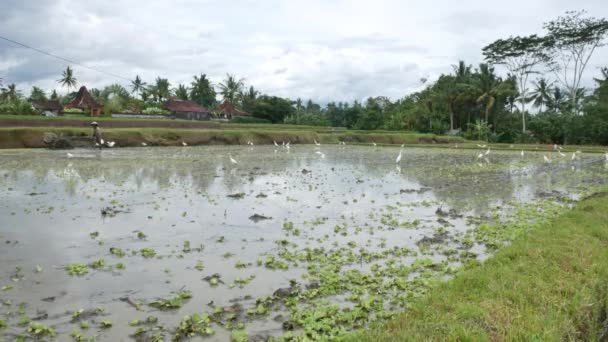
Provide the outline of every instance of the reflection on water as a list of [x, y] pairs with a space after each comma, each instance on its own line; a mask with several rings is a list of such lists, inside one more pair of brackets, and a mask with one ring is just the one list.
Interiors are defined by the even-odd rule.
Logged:
[[[2, 299], [17, 303], [27, 300], [29, 316], [43, 310], [50, 316], [44, 322], [55, 326], [60, 333], [69, 333], [74, 327], [65, 311], [102, 306], [115, 324], [112, 330], [94, 331], [103, 339], [118, 339], [134, 332], [125, 322], [152, 313], [159, 316], [166, 328], [175, 327], [182, 315], [210, 308], [206, 304], [229, 305], [237, 298], [245, 307], [255, 305], [255, 299], [288, 285], [290, 278], [305, 283], [306, 267], [293, 265], [287, 270], [271, 269], [256, 261], [283, 250], [277, 242], [289, 240], [295, 250], [303, 248], [323, 248], [327, 251], [340, 246], [355, 245], [373, 252], [395, 247], [418, 249], [416, 242], [446, 227], [453, 238], [470, 228], [465, 217], [478, 216], [512, 204], [530, 202], [545, 196], [574, 197], [592, 186], [606, 181], [604, 165], [598, 156], [585, 156], [575, 161], [565, 160], [548, 164], [542, 163], [542, 154], [529, 153], [523, 158], [518, 153], [492, 152], [486, 162], [478, 163], [477, 151], [445, 149], [406, 149], [398, 168], [395, 162], [399, 149], [346, 146], [323, 146], [324, 159], [314, 146], [294, 146], [290, 148], [248, 147], [140, 148], [96, 151], [82, 150], [71, 151], [72, 159], [61, 151], [25, 150], [0, 152], [0, 236], [6, 243], [0, 250], [0, 282], [12, 284], [14, 288], [2, 294]], [[138, 312], [119, 298], [129, 296], [145, 302], [172, 295], [183, 287], [193, 292], [194, 298], [175, 312]], [[91, 271], [84, 278], [68, 277], [62, 266], [71, 263], [88, 263], [101, 258], [111, 264], [124, 262], [126, 270]], [[281, 322], [268, 317], [247, 323], [249, 333], [281, 335]], [[162, 258], [149, 260], [130, 253], [145, 247], [154, 248]], [[10, 317], [6, 337], [24, 332], [16, 323], [19, 317]], [[256, 276], [244, 289], [229, 286], [235, 279]], [[118, 258], [108, 254], [109, 247], [119, 247], [129, 252], [128, 257]], [[396, 223], [421, 221], [417, 229], [394, 229]], [[437, 219], [438, 208], [458, 212], [443, 221]], [[214, 287], [203, 278], [218, 273], [223, 283]], [[203, 246], [202, 250], [183, 252], [185, 240], [193, 247]], [[249, 219], [254, 213], [271, 218], [257, 223]], [[213, 339], [226, 340], [228, 332], [219, 329]], [[430, 252], [434, 260], [446, 260], [445, 256]], [[111, 208], [112, 215], [101, 216], [103, 208]], [[135, 231], [145, 232], [147, 239], [138, 239]], [[349, 234], [341, 234], [338, 227], [348, 226]], [[475, 245], [472, 250], [484, 254], [483, 246]], [[368, 271], [370, 266], [362, 263], [355, 268]], [[205, 265], [202, 271], [194, 268], [198, 261]], [[299, 231], [284, 229], [292, 223]], [[91, 232], [99, 232], [99, 238], [91, 239]], [[39, 264], [44, 272], [32, 272]], [[403, 262], [411, 262], [412, 257], [402, 257]], [[229, 154], [239, 163], [230, 163]]]

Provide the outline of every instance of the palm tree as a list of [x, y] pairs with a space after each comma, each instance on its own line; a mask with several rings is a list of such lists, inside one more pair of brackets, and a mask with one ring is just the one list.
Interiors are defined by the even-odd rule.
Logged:
[[169, 79], [157, 77], [155, 81], [155, 85], [154, 87], [156, 95], [158, 102], [162, 102], [163, 99], [168, 99], [171, 95]]
[[227, 73], [227, 77], [224, 82], [219, 84], [220, 92], [225, 100], [227, 100], [233, 103], [237, 96], [241, 91], [244, 85], [244, 79], [238, 79], [233, 75]]
[[297, 112], [299, 112], [304, 108], [302, 102], [301, 98], [297, 98], [297, 99], [294, 104], [295, 104], [295, 108]]
[[216, 99], [215, 100], [216, 95], [215, 91], [210, 81], [204, 73], [199, 76], [194, 76], [191, 83], [190, 94], [189, 93], [190, 100], [194, 101], [198, 104], [205, 107], [211, 107], [215, 105]]
[[132, 89], [131, 93], [141, 94], [141, 93], [145, 88], [146, 83], [142, 81], [140, 77], [137, 74], [135, 80], [131, 81], [131, 89]]
[[1, 88], [0, 98], [3, 100], [13, 101], [18, 99], [22, 96], [21, 92], [17, 89], [15, 84], [10, 84], [5, 88]]
[[178, 99], [183, 100], [188, 100], [188, 88], [183, 84], [179, 84], [177, 88], [175, 90], [175, 95]]
[[546, 78], [541, 78], [534, 83], [534, 90], [530, 94], [529, 101], [533, 102], [533, 107], [540, 107], [540, 111], [543, 112], [545, 108], [551, 100], [550, 94], [552, 90], [552, 84], [547, 82]]
[[63, 86], [67, 87], [69, 93], [70, 88], [75, 88], [77, 84], [77, 80], [74, 76], [73, 71], [70, 66], [68, 66], [65, 71], [63, 71], [61, 79], [57, 80], [57, 82]]
[[548, 109], [554, 112], [557, 112], [562, 110], [565, 104], [567, 104], [567, 100], [566, 97], [562, 91], [560, 87], [554, 87], [553, 92], [550, 96], [550, 101], [547, 105]]

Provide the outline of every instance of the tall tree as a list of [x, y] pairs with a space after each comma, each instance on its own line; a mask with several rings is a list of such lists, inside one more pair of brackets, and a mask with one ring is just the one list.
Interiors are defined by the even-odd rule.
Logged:
[[237, 79], [233, 74], [227, 74], [226, 79], [221, 83], [217, 86], [220, 88], [220, 93], [224, 99], [230, 101], [232, 104], [237, 99], [237, 95], [241, 92], [244, 85], [244, 79]]
[[520, 97], [519, 101], [521, 106], [522, 122], [522, 131], [526, 132], [526, 104], [528, 77], [535, 72], [538, 65], [547, 60], [547, 56], [544, 52], [547, 42], [545, 38], [534, 35], [525, 37], [511, 37], [507, 39], [500, 39], [483, 48], [483, 53], [486, 61], [492, 64], [502, 65], [506, 66], [509, 71], [517, 80]]
[[140, 95], [141, 95], [141, 92], [145, 89], [146, 83], [142, 81], [142, 80], [139, 75], [136, 75], [136, 78], [132, 81], [131, 82], [131, 91], [132, 95], [134, 93]]
[[250, 112], [254, 105], [260, 93], [252, 86], [250, 86], [247, 91], [244, 92], [239, 95], [240, 96], [241, 104], [243, 108], [246, 112]]
[[19, 91], [14, 83], [6, 86], [6, 87], [1, 89], [0, 97], [2, 100], [9, 101], [14, 101], [19, 99], [23, 96], [22, 95], [21, 91]]
[[51, 100], [59, 100], [59, 97], [55, 89], [53, 89], [53, 90], [50, 97]]
[[562, 85], [568, 91], [572, 109], [576, 109], [577, 100], [583, 74], [587, 66], [590, 59], [598, 47], [605, 45], [604, 41], [608, 33], [608, 20], [603, 18], [599, 19], [592, 17], [584, 17], [586, 11], [577, 11], [575, 12], [566, 12], [566, 14], [544, 24], [544, 28], [548, 31], [548, 44], [547, 49], [551, 57], [549, 65], [558, 80]]
[[204, 73], [199, 76], [194, 76], [191, 83], [190, 94], [190, 99], [200, 105], [206, 107], [211, 107], [215, 105], [216, 99], [216, 93], [211, 83]]
[[564, 93], [560, 87], [555, 87], [552, 92], [550, 96], [550, 100], [547, 104], [547, 109], [554, 112], [558, 112], [564, 109], [564, 106], [567, 101], [565, 96]]
[[168, 79], [159, 77], [157, 77], [155, 81], [154, 89], [155, 93], [155, 96], [158, 102], [169, 99], [171, 95], [170, 86]]
[[32, 101], [47, 101], [47, 97], [43, 89], [40, 88], [36, 86], [33, 86], [30, 95], [29, 100]]
[[71, 88], [75, 88], [77, 84], [77, 80], [74, 75], [73, 71], [69, 65], [63, 72], [62, 74], [62, 78], [57, 81], [58, 83], [67, 88], [68, 92]]
[[188, 100], [188, 94], [189, 92], [187, 87], [183, 84], [179, 84], [177, 88], [175, 90], [175, 95], [178, 99], [183, 100]]
[[551, 100], [552, 85], [544, 78], [539, 78], [534, 84], [534, 88], [530, 95], [529, 99], [533, 104], [534, 107], [540, 108], [541, 113], [547, 105]]

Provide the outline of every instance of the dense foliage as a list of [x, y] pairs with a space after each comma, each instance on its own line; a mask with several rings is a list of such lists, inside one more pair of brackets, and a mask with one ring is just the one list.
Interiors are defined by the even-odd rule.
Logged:
[[[124, 112], [161, 113], [163, 102], [172, 98], [192, 101], [213, 111], [219, 104], [217, 96], [233, 104], [236, 108], [252, 115], [253, 119], [235, 119], [241, 122], [266, 122], [305, 125], [342, 127], [365, 130], [412, 130], [425, 133], [458, 134], [467, 138], [503, 142], [581, 143], [608, 144], [608, 68], [603, 68], [592, 89], [582, 87], [582, 77], [592, 54], [604, 45], [608, 30], [608, 20], [588, 17], [584, 11], [570, 12], [544, 25], [545, 35], [519, 36], [499, 39], [483, 48], [484, 62], [474, 66], [461, 61], [454, 65], [452, 72], [440, 75], [436, 80], [421, 79], [422, 90], [393, 101], [383, 96], [371, 97], [361, 102], [330, 102], [323, 106], [310, 100], [305, 103], [300, 98], [293, 100], [261, 93], [252, 86], [246, 87], [245, 80], [228, 73], [222, 82], [214, 84], [203, 74], [193, 76], [191, 84], [178, 84], [174, 88], [167, 78], [158, 77], [151, 83], [146, 83], [138, 75], [130, 84], [130, 92], [120, 84], [113, 84], [101, 89], [89, 89], [95, 100], [103, 104], [105, 113]], [[0, 97], [0, 113], [32, 113], [13, 83], [1, 88]], [[57, 82], [68, 89], [76, 87], [77, 82], [72, 69], [68, 67]], [[43, 101], [47, 99], [46, 92], [34, 86], [29, 99]], [[75, 97], [75, 92], [62, 97], [53, 90], [50, 98], [65, 103]], [[498, 73], [498, 68], [508, 71], [503, 74]]]

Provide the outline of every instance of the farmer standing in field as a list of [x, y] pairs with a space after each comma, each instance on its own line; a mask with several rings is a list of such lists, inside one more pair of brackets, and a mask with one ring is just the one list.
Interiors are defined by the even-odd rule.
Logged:
[[95, 146], [99, 146], [100, 150], [103, 144], [103, 140], [101, 134], [101, 130], [99, 127], [98, 123], [94, 121], [94, 122], [90, 123], [93, 128], [93, 137], [95, 145]]

